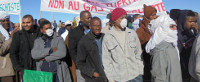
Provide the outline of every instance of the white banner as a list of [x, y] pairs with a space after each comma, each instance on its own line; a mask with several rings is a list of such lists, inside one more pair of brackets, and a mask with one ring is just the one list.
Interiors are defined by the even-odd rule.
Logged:
[[5, 11], [9, 13], [10, 14], [14, 14], [19, 15], [21, 13], [20, 0], [0, 0], [0, 11]]
[[58, 12], [67, 13], [76, 14], [80, 14], [80, 12], [86, 10], [86, 11], [90, 11], [93, 15], [105, 15], [111, 12], [113, 12], [111, 11], [117, 7], [120, 7], [126, 10], [128, 14], [134, 14], [136, 13], [143, 14], [143, 4], [155, 6], [154, 7], [157, 9], [158, 13], [166, 13], [162, 0], [41, 0], [41, 11]]

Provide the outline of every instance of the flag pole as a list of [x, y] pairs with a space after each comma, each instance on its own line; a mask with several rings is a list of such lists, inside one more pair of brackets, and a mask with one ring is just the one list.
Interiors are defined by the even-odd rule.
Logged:
[[40, 10], [40, 18], [41, 20], [42, 13]]
[[20, 30], [22, 30], [22, 22], [21, 17], [21, 13], [19, 13], [19, 18]]
[[[21, 12], [21, 5], [20, 6], [20, 9], [19, 18], [20, 30], [22, 30], [22, 25]], [[20, 1], [20, 0], [19, 1], [19, 5], [20, 3], [21, 4]]]

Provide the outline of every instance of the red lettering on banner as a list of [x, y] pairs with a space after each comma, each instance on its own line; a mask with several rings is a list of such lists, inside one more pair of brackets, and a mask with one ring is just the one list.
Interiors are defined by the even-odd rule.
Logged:
[[127, 0], [122, 0], [123, 6], [127, 5], [129, 4], [125, 1]]
[[165, 11], [164, 6], [162, 1], [161, 3], [160, 3], [153, 5], [152, 6], [156, 8], [157, 8], [158, 12], [160, 12]]
[[91, 5], [87, 4], [88, 6], [86, 8], [86, 3], [84, 3], [83, 7], [84, 5], [84, 10], [87, 11], [91, 10], [90, 9], [89, 5], [90, 6]]
[[132, 10], [132, 13], [137, 13], [137, 10]]
[[138, 13], [144, 13], [144, 8], [142, 9], [138, 9]]
[[131, 4], [131, 2], [132, 1], [128, 0], [129, 4]]
[[113, 3], [106, 3], [106, 6], [109, 7], [113, 7], [112, 4]]
[[99, 11], [104, 11], [102, 7], [100, 8], [102, 9], [98, 10]]
[[[85, 11], [93, 11], [93, 8], [95, 12], [98, 12], [103, 11], [103, 8], [101, 8], [88, 4], [84, 3], [83, 6]], [[90, 8], [90, 6], [91, 6], [91, 7]]]
[[162, 10], [165, 11], [166, 11], [164, 8], [163, 2], [162, 1], [161, 6]]
[[[70, 1], [69, 2], [68, 9], [77, 10], [79, 10], [79, 1], [72, 1], [74, 2]], [[74, 4], [73, 5], [73, 3], [74, 3]]]
[[94, 7], [96, 12], [97, 12], [97, 10], [96, 6], [92, 6], [91, 9], [92, 12]]
[[50, 0], [49, 3], [48, 7], [55, 8], [59, 8], [64, 9], [64, 1], [60, 0]]
[[118, 0], [120, 1], [117, 1], [117, 6], [115, 7], [121, 7], [119, 6], [123, 3], [119, 3], [122, 1]]
[[73, 11], [73, 5], [72, 1], [69, 1], [68, 9], [70, 9], [70, 7], [71, 7]]
[[159, 4], [155, 4], [154, 7], [157, 7], [157, 9], [160, 13], [160, 9]]
[[[77, 1], [77, 4], [76, 4], [76, 2], [74, 1], [74, 8], [75, 8], [75, 10], [79, 10], [79, 1]], [[77, 6], [76, 5], [77, 5]]]
[[133, 0], [133, 2], [140, 1], [138, 0]]

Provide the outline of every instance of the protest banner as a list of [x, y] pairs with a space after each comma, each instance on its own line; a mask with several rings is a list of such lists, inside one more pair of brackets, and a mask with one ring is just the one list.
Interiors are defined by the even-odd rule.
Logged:
[[20, 1], [18, 0], [0, 0], [0, 11], [5, 11], [9, 13], [10, 14], [12, 14], [19, 15], [21, 11], [20, 5]]
[[0, 11], [4, 11], [9, 13], [10, 14], [19, 15], [19, 16], [20, 30], [22, 28], [21, 21], [21, 11], [20, 0], [0, 0]]
[[92, 14], [97, 15], [104, 15], [110, 13], [115, 8], [120, 7], [126, 10], [128, 14], [133, 14], [137, 13], [139, 14], [143, 14], [143, 4], [150, 5], [154, 6], [158, 11], [158, 13], [166, 13], [162, 0], [41, 0], [41, 11], [58, 12], [74, 14], [78, 14], [82, 11], [87, 10], [85, 11], [90, 11]]

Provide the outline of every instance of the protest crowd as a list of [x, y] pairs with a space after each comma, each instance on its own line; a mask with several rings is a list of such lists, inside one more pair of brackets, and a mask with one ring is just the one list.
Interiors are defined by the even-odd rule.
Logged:
[[[143, 4], [145, 14], [128, 14], [124, 9], [119, 7], [114, 9], [111, 13], [107, 14], [106, 19], [101, 20], [98, 16], [93, 16], [90, 11], [81, 11], [78, 16], [74, 17], [74, 20], [60, 21], [58, 23], [55, 21], [51, 22], [45, 18], [41, 18], [36, 21], [31, 14], [24, 15], [22, 18], [22, 28], [20, 28], [20, 23], [11, 23], [9, 14], [6, 12], [0, 12], [0, 82], [30, 82], [26, 79], [36, 79], [36, 82], [200, 82], [200, 38], [199, 34], [200, 24], [200, 13], [190, 10], [171, 9], [170, 11], [165, 14], [157, 15], [158, 10], [152, 6]], [[49, 77], [34, 75], [34, 73], [49, 73]], [[51, 81], [43, 80], [50, 78]]]

